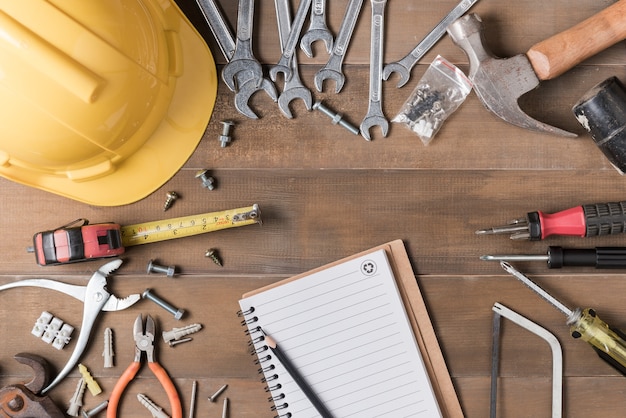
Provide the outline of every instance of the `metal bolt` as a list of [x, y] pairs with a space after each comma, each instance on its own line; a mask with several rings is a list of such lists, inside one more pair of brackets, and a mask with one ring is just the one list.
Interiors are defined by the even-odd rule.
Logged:
[[221, 387], [211, 396], [207, 399], [211, 402], [215, 402], [218, 396], [224, 392], [228, 386], [227, 384], [226, 384]]
[[108, 407], [108, 400], [106, 400], [101, 403], [89, 411], [82, 410], [82, 416], [85, 418], [89, 418], [94, 416]]
[[217, 255], [217, 250], [213, 248], [206, 250], [205, 257], [206, 257], [211, 259], [216, 265], [221, 266], [223, 265], [221, 260], [218, 254]]
[[167, 196], [163, 209], [163, 211], [167, 211], [172, 205], [175, 200], [179, 197], [177, 193], [173, 191], [169, 191], [168, 193], [167, 191], [166, 198]]
[[235, 125], [233, 121], [222, 121], [223, 127], [222, 133], [219, 137], [219, 142], [220, 140], [221, 147], [225, 147], [231, 142], [230, 131], [231, 127]]
[[203, 169], [205, 170], [201, 170], [196, 173], [195, 177], [200, 179], [202, 182], [202, 187], [206, 188], [209, 190], [213, 190], [215, 187], [215, 179], [207, 174], [209, 170]]
[[324, 114], [331, 118], [333, 124], [338, 124], [348, 130], [355, 135], [359, 135], [359, 129], [343, 119], [341, 114], [333, 111], [327, 107], [320, 101], [316, 101], [313, 106], [313, 109], [319, 110]]
[[186, 337], [188, 338], [184, 338], [177, 340], [172, 340], [168, 342], [169, 346], [173, 347], [179, 344], [192, 341], [194, 339], [190, 337]]
[[167, 275], [167, 277], [172, 277], [175, 275], [175, 271], [176, 267], [174, 266], [162, 266], [154, 263], [154, 260], [150, 260], [147, 266], [147, 273], [151, 273], [155, 272], [162, 273]]
[[151, 289], [147, 289], [142, 293], [142, 298], [151, 300], [164, 309], [174, 315], [175, 320], [180, 320], [185, 312], [183, 309], [179, 309], [171, 305], [162, 299], [158, 297], [152, 293]]
[[227, 418], [228, 416], [228, 405], [229, 401], [228, 398], [225, 398], [223, 402], [222, 418]]

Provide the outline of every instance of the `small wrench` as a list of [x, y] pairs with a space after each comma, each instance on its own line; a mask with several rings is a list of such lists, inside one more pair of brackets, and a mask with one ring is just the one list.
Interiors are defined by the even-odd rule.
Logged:
[[276, 81], [277, 75], [279, 72], [283, 72], [286, 81], [292, 77], [291, 61], [295, 54], [297, 42], [300, 36], [303, 25], [311, 5], [312, 0], [301, 0], [294, 19], [287, 41], [283, 47], [283, 52], [279, 61], [275, 66], [270, 69], [270, 76], [273, 81]]
[[313, 0], [312, 4], [309, 27], [303, 36], [300, 42], [300, 47], [308, 57], [313, 57], [313, 53], [311, 45], [318, 40], [322, 40], [325, 44], [328, 53], [331, 53], [333, 46], [333, 35], [328, 28], [326, 22], [326, 0]]
[[[216, 39], [217, 43], [225, 58], [229, 63], [234, 53], [236, 44], [233, 36], [227, 23], [214, 0], [196, 0], [207, 23]], [[275, 103], [278, 98], [275, 86], [272, 82], [264, 77], [260, 85], [256, 84], [259, 82], [249, 73], [243, 72], [236, 73], [237, 84], [240, 88], [236, 91], [235, 98], [235, 108], [244, 115], [252, 119], [257, 119], [258, 117], [248, 105], [249, 98], [257, 91], [265, 90]]]
[[410, 53], [400, 60], [386, 65], [383, 70], [382, 77], [386, 81], [394, 71], [400, 74], [400, 78], [396, 87], [399, 88], [405, 85], [409, 81], [411, 70], [417, 63], [441, 38], [446, 32], [446, 28], [453, 22], [462, 16], [469, 8], [475, 4], [478, 0], [461, 0], [454, 9], [451, 10], [448, 15], [441, 20], [433, 29]]
[[384, 36], [384, 13], [387, 0], [370, 0], [372, 8], [371, 42], [370, 59], [370, 79], [369, 102], [368, 111], [360, 127], [360, 131], [363, 137], [367, 140], [371, 140], [369, 129], [376, 125], [380, 126], [384, 137], [386, 137], [389, 125], [382, 111], [382, 67]]
[[254, 0], [239, 0], [235, 51], [229, 63], [223, 68], [222, 75], [222, 79], [232, 91], [236, 91], [240, 86], [237, 85], [237, 74], [244, 72], [251, 72], [253, 77], [247, 77], [257, 80], [257, 86], [261, 84], [263, 79], [263, 71], [261, 65], [254, 56], [252, 50], [252, 38], [254, 14]]
[[[303, 85], [300, 78], [298, 68], [297, 57], [294, 55], [291, 62], [292, 72], [291, 78], [285, 81], [284, 88], [278, 100], [279, 108], [286, 117], [290, 119], [293, 117], [289, 107], [289, 103], [297, 98], [301, 98], [304, 102], [307, 110], [311, 110], [312, 106], [312, 95], [309, 89]], [[285, 45], [291, 30], [291, 16], [289, 0], [275, 0], [275, 4], [281, 48]]]
[[335, 93], [339, 93], [343, 86], [345, 81], [345, 77], [342, 71], [342, 64], [349, 45], [354, 28], [362, 8], [363, 0], [350, 0], [347, 7], [336, 39], [334, 45], [333, 50], [325, 67], [318, 71], [314, 78], [314, 83], [318, 91], [322, 93], [324, 81], [330, 79], [335, 81]]

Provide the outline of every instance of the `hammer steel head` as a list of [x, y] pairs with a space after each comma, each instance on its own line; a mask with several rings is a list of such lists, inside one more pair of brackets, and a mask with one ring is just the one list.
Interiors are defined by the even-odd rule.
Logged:
[[499, 58], [495, 56], [486, 48], [483, 36], [483, 26], [482, 21], [478, 15], [471, 13], [457, 20], [448, 27], [447, 31], [454, 43], [464, 50], [469, 59], [470, 67], [468, 76], [473, 83], [473, 87], [478, 97], [486, 108], [505, 121], [514, 125], [527, 129], [540, 132], [569, 137], [576, 137], [577, 135], [544, 123], [529, 116], [519, 107], [518, 98], [537, 87], [540, 81], [526, 55], [522, 54], [509, 58]]

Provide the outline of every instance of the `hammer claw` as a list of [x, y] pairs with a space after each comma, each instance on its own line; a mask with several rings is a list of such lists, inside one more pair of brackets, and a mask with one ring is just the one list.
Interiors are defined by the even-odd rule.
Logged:
[[459, 19], [449, 26], [447, 30], [454, 43], [464, 50], [470, 61], [469, 77], [473, 84], [474, 90], [485, 107], [503, 120], [517, 126], [534, 131], [569, 137], [576, 137], [577, 135], [539, 121], [529, 116], [519, 107], [518, 100], [521, 96], [537, 87], [540, 81], [527, 57], [522, 54], [509, 58], [498, 58], [486, 47], [483, 38], [483, 27], [481, 19], [475, 14], [470, 14]]

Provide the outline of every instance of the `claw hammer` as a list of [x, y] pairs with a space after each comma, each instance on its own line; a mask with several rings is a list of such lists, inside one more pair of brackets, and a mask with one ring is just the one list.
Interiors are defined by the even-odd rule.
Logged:
[[538, 86], [540, 81], [552, 79], [562, 74], [593, 55], [626, 38], [626, 0], [620, 0], [602, 11], [567, 30], [534, 45], [527, 52], [510, 58], [498, 58], [487, 49], [483, 39], [483, 27], [481, 19], [475, 14], [469, 14], [457, 20], [449, 26], [447, 30], [454, 43], [464, 50], [470, 61], [469, 79], [474, 83], [474, 89], [484, 106], [503, 120], [517, 126], [536, 131], [571, 137], [577, 135], [541, 122], [529, 116], [521, 110], [517, 101], [519, 97]]

